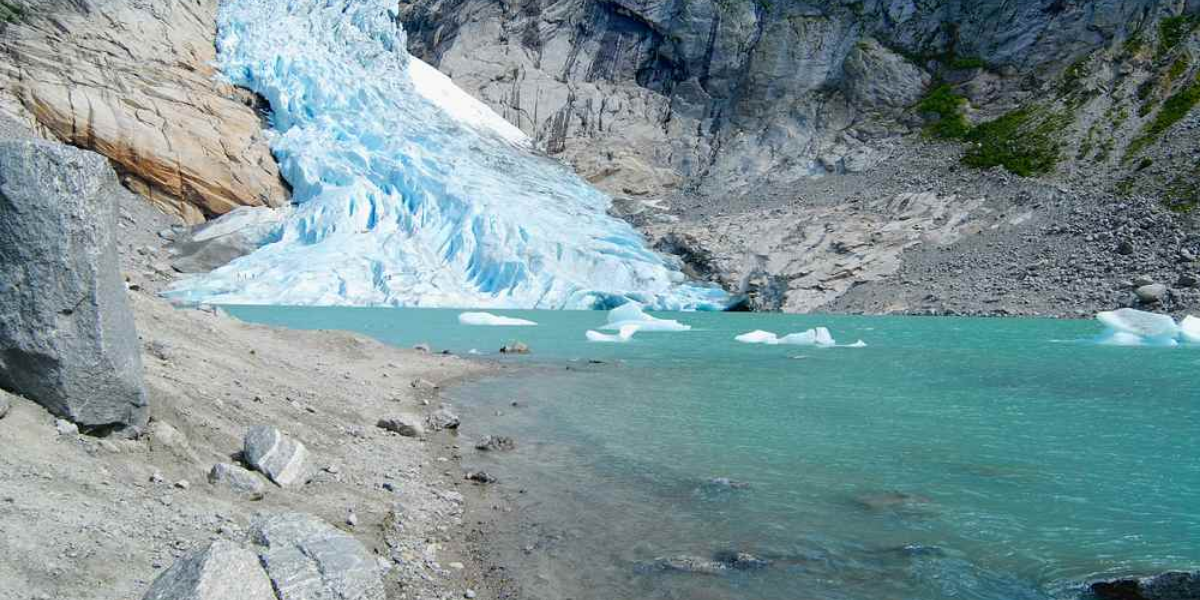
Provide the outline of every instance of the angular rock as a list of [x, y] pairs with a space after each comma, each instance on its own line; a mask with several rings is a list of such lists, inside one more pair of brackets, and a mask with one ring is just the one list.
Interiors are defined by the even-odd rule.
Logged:
[[487, 436], [476, 443], [475, 448], [481, 451], [510, 451], [516, 448], [515, 442], [512, 438], [503, 436]]
[[239, 207], [224, 215], [176, 237], [170, 248], [174, 256], [170, 267], [181, 273], [201, 273], [211, 271], [253, 251], [265, 243], [277, 225], [290, 211], [285, 208], [274, 209], [265, 207]]
[[142, 600], [276, 600], [272, 585], [255, 554], [239, 545], [223, 540], [217, 540], [204, 549], [193, 553], [180, 559], [157, 578]]
[[1137, 288], [1134, 292], [1139, 301], [1146, 304], [1152, 304], [1161, 302], [1166, 296], [1169, 290], [1167, 286], [1163, 284], [1149, 284]]
[[115, 245], [116, 194], [123, 193], [111, 168], [102, 156], [53, 143], [34, 141], [4, 141], [0, 143], [0, 386], [41, 404], [55, 415], [76, 422], [86, 431], [101, 433], [116, 430], [136, 431], [148, 422], [148, 405], [142, 381], [141, 351], [120, 273]]
[[250, 538], [260, 547], [259, 554], [280, 600], [384, 600], [385, 594], [375, 557], [356, 539], [314, 516], [301, 513], [286, 513], [266, 517], [253, 524]]
[[527, 354], [531, 352], [530, 348], [525, 343], [517, 341], [518, 342], [511, 342], [501, 347], [499, 352], [503, 354]]
[[394, 432], [406, 437], [420, 437], [425, 434], [425, 430], [420, 419], [416, 416], [408, 414], [402, 414], [387, 418], [380, 419], [377, 423], [377, 427]]
[[261, 499], [265, 492], [265, 486], [261, 478], [253, 472], [236, 465], [225, 463], [218, 463], [213, 466], [208, 475], [208, 480], [210, 484], [224, 487], [235, 493], [247, 496], [253, 499]]
[[273, 482], [282, 487], [287, 487], [303, 484], [307, 473], [306, 463], [308, 452], [303, 444], [284, 435], [276, 428], [268, 426], [255, 426], [248, 431], [244, 439], [243, 458], [247, 464], [265, 475]]
[[460, 420], [458, 416], [447, 408], [441, 408], [430, 415], [427, 419], [430, 429], [434, 431], [440, 431], [446, 429], [457, 429], [460, 424]]
[[65, 142], [99, 152], [117, 164], [130, 186], [165, 210], [191, 223], [201, 223], [207, 215], [222, 214], [240, 205], [284, 205], [289, 198], [263, 132], [258, 99], [220, 80], [214, 68], [217, 0], [112, 2], [77, 2], [62, 0], [38, 0], [18, 26], [7, 27], [0, 41], [0, 54], [6, 57], [0, 72], [0, 111], [32, 123]]

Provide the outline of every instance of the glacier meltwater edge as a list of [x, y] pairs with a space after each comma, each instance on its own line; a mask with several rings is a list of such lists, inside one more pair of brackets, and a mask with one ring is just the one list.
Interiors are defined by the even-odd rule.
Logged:
[[267, 98], [272, 110], [271, 147], [292, 190], [296, 209], [264, 232], [258, 250], [210, 273], [183, 280], [166, 295], [183, 302], [308, 305], [370, 305], [513, 308], [607, 308], [632, 299], [657, 309], [720, 309], [728, 302], [722, 290], [690, 284], [673, 264], [649, 249], [634, 228], [606, 213], [611, 200], [558, 163], [535, 153], [527, 137], [433, 68], [408, 54], [393, 2], [382, 0], [229, 0], [218, 14], [218, 65], [226, 78]]

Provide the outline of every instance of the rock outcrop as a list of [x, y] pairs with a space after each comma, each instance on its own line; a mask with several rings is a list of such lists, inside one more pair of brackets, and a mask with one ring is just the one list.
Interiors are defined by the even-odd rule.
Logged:
[[301, 513], [287, 513], [267, 517], [253, 524], [251, 535], [253, 542], [260, 547], [260, 559], [275, 587], [279, 600], [305, 600], [328, 599], [357, 600], [384, 600], [385, 592], [374, 556], [356, 539], [315, 517]]
[[781, 181], [838, 169], [844, 156], [861, 154], [860, 148], [894, 128], [873, 118], [880, 104], [906, 105], [921, 98], [934, 71], [952, 78], [986, 66], [1014, 85], [1026, 76], [1050, 78], [1085, 54], [1139, 28], [1162, 3], [1155, 0], [1072, 2], [1037, 0], [1013, 4], [995, 0], [761, 2], [616, 0], [527, 0], [514, 5], [483, 0], [418, 0], [402, 4], [402, 16], [414, 54], [430, 62], [536, 139], [547, 152], [566, 158], [586, 177], [616, 197], [637, 198], [694, 183], [712, 190], [728, 190], [759, 182]]
[[130, 186], [166, 210], [193, 224], [241, 206], [281, 206], [289, 197], [264, 137], [256, 99], [220, 80], [214, 68], [216, 0], [114, 2], [62, 0], [14, 0], [23, 7], [19, 17], [0, 27], [0, 113], [7, 114], [69, 144], [96, 151], [110, 159]]
[[255, 553], [229, 541], [217, 540], [205, 548], [182, 558], [159, 576], [144, 596], [142, 600], [229, 600], [235, 598], [239, 600], [277, 600], [271, 584]]
[[78, 424], [83, 430], [101, 433], [116, 430], [135, 431], [148, 422], [147, 399], [142, 380], [141, 350], [119, 270], [115, 244], [116, 194], [124, 193], [106, 159], [96, 154], [45, 141], [0, 141], [0, 386], [41, 404], [54, 414]]
[[1119, 579], [1092, 583], [1088, 587], [1097, 600], [1193, 600], [1200, 597], [1200, 572], [1168, 572], [1156, 576], [1140, 578]]

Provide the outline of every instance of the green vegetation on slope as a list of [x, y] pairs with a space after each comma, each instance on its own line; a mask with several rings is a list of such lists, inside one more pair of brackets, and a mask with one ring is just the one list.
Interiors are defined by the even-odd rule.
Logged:
[[0, 0], [0, 23], [14, 23], [22, 19], [25, 15], [24, 9], [20, 6], [4, 0]]
[[1071, 115], [1064, 111], [1058, 112], [1036, 107], [1022, 107], [993, 120], [976, 126], [966, 138], [974, 144], [962, 160], [965, 164], [979, 168], [988, 168], [1000, 166], [1015, 174], [1028, 177], [1048, 173], [1054, 170], [1060, 158], [1062, 130], [1072, 122]]
[[1200, 23], [1200, 15], [1191, 14], [1167, 18], [1161, 21], [1159, 27], [1159, 44], [1157, 50], [1157, 57], [1162, 58], [1168, 54], [1191, 34]]
[[1125, 159], [1129, 160], [1155, 141], [1165, 132], [1188, 114], [1200, 100], [1200, 74], [1190, 84], [1177, 92], [1165, 101], [1155, 118], [1144, 126], [1141, 134], [1127, 148]]
[[927, 125], [925, 129], [926, 134], [932, 137], [942, 139], [965, 139], [971, 131], [971, 127], [965, 116], [966, 99], [956, 94], [949, 84], [942, 84], [930, 91], [928, 95], [917, 104], [916, 108], [917, 112], [923, 115], [932, 115], [937, 118]]

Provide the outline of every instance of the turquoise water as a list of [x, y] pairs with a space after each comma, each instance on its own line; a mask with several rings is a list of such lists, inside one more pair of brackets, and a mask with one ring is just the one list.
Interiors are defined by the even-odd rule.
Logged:
[[[540, 322], [537, 328], [461, 327], [453, 310], [237, 308], [230, 312], [243, 319], [295, 327], [353, 329], [405, 347], [421, 341], [457, 352], [492, 351], [513, 338], [529, 343], [535, 354], [506, 360], [536, 364], [529, 372], [473, 382], [450, 393], [464, 420], [462, 436], [509, 435], [518, 440], [518, 451], [500, 456], [467, 453], [464, 462], [498, 476], [503, 490], [517, 490], [518, 518], [506, 533], [501, 554], [530, 598], [829, 599], [865, 600], [969, 598], [1009, 600], [1077, 597], [1081, 580], [1200, 566], [1200, 348], [1110, 348], [1089, 343], [1101, 327], [1088, 321], [709, 314], [672, 315], [695, 327], [687, 333], [639, 333], [629, 344], [587, 344], [583, 331], [604, 324], [603, 313], [504, 311]], [[651, 566], [656, 557], [690, 555], [706, 558], [725, 550], [746, 551], [773, 562], [767, 569], [710, 576], [665, 572]], [[756, 329], [786, 333], [827, 325], [841, 344], [863, 339], [866, 349], [739, 345], [732, 337]], [[746, 483], [750, 488], [731, 490], [707, 482], [721, 476]]]

